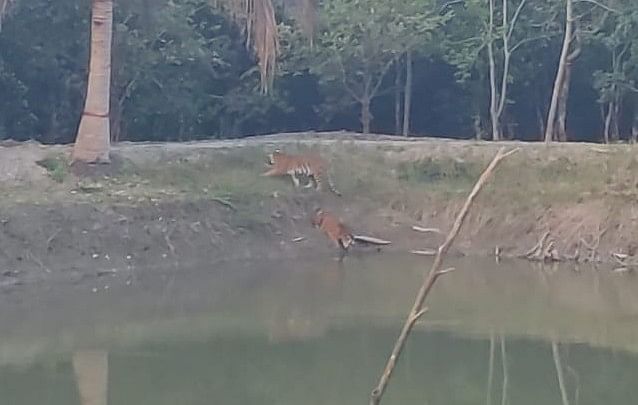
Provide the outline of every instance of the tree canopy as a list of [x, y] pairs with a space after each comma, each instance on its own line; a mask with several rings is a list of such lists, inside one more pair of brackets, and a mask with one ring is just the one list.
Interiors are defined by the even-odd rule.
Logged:
[[[183, 140], [210, 137], [234, 137], [280, 131], [349, 129], [394, 133], [397, 113], [407, 87], [412, 93], [411, 134], [492, 139], [493, 121], [498, 118], [499, 137], [532, 140], [542, 140], [564, 37], [566, 0], [472, 0], [445, 2], [438, 0], [370, 0], [276, 1], [272, 2], [189, 0], [156, 1], [150, 8], [148, 0], [115, 1], [111, 103], [112, 136], [117, 140]], [[0, 138], [35, 139], [44, 142], [72, 142], [83, 106], [87, 71], [90, 0], [25, 0], [14, 2], [0, 0], [0, 12], [5, 13], [0, 33]], [[578, 46], [579, 55], [570, 62], [565, 102], [565, 137], [570, 140], [630, 139], [638, 135], [637, 74], [638, 5], [632, 0], [573, 1], [576, 19], [573, 47]], [[411, 81], [406, 85], [407, 51], [410, 51]], [[491, 98], [495, 101], [497, 116], [491, 112]], [[254, 17], [259, 15], [272, 16], [272, 21]]]

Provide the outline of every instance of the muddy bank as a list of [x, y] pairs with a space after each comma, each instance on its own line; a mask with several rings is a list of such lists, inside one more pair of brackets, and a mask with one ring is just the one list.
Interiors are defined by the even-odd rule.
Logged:
[[[391, 252], [435, 248], [444, 236], [437, 232], [424, 233], [412, 231], [413, 225], [447, 231], [472, 184], [500, 144], [428, 139], [411, 139], [337, 134], [287, 134], [250, 139], [179, 144], [120, 144], [113, 149], [114, 165], [96, 172], [74, 172], [68, 168], [68, 146], [44, 146], [32, 143], [0, 146], [0, 188], [4, 196], [0, 204], [0, 285], [6, 287], [53, 277], [75, 281], [107, 274], [129, 274], [131, 268], [184, 265], [191, 259], [216, 261], [262, 257], [302, 257], [308, 255], [335, 255], [334, 249], [309, 223], [309, 213], [318, 206], [334, 211], [358, 233], [392, 239]], [[551, 146], [505, 142], [522, 150], [503, 164], [469, 215], [453, 254], [518, 256], [530, 251], [546, 235], [538, 255], [546, 251], [561, 260], [615, 263], [614, 255], [633, 265], [636, 249], [638, 212], [634, 206], [638, 190], [633, 174], [638, 165], [633, 145], [564, 144]], [[264, 168], [265, 154], [276, 146], [291, 151], [315, 149], [331, 161], [331, 173], [343, 196], [294, 189], [289, 180], [259, 177]]]
[[[295, 234], [296, 222], [308, 222], [303, 215], [304, 209], [298, 207], [299, 202], [286, 201], [287, 217], [274, 215], [268, 223], [246, 221], [234, 209], [214, 201], [202, 200], [149, 203], [132, 205], [79, 203], [67, 204], [25, 205], [1, 208], [0, 257], [0, 287], [9, 287], [45, 279], [64, 282], [81, 283], [104, 277], [129, 283], [137, 269], [160, 268], [170, 269], [195, 263], [208, 263], [212, 265], [235, 260], [253, 260], [257, 258], [288, 258], [309, 253], [306, 244], [292, 242], [289, 237]], [[275, 213], [280, 204], [269, 204]]]

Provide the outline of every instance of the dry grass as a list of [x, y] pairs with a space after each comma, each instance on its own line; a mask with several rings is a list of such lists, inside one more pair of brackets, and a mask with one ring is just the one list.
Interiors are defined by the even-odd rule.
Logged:
[[[91, 180], [82, 180], [82, 187], [78, 188], [78, 180], [68, 173], [65, 160], [60, 154], [47, 156], [45, 163], [52, 180], [36, 189], [17, 186], [3, 190], [19, 201], [43, 201], [38, 195], [46, 191], [46, 200], [70, 198], [109, 202], [123, 201], [132, 203], [151, 200], [215, 197], [250, 206], [276, 194], [283, 196], [305, 191], [294, 191], [288, 178], [275, 179], [258, 176], [264, 171], [265, 155], [273, 146], [246, 147], [191, 150], [186, 152], [158, 154], [151, 159], [127, 160], [115, 174]], [[465, 195], [496, 149], [497, 145], [433, 143], [429, 145], [395, 144], [361, 145], [350, 140], [326, 146], [288, 142], [281, 147], [291, 152], [316, 150], [331, 161], [331, 173], [335, 184], [346, 200], [355, 203], [369, 201], [380, 206], [399, 206], [406, 210], [417, 210], [432, 202], [453, 202]], [[614, 146], [602, 149], [586, 145], [558, 146], [547, 150], [543, 145], [525, 145], [521, 152], [505, 163], [486, 190], [483, 198], [484, 204], [510, 212], [561, 204], [577, 204], [582, 202], [603, 200], [613, 205], [626, 204], [638, 198], [638, 183], [634, 176], [638, 163], [632, 146]]]

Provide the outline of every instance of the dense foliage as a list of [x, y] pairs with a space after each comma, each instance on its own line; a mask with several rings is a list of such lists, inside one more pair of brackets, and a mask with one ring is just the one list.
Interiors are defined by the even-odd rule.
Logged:
[[[566, 0], [476, 0], [445, 2], [438, 0], [324, 0], [319, 3], [319, 24], [312, 42], [298, 30], [289, 15], [279, 8], [281, 42], [279, 71], [272, 90], [267, 94], [260, 93], [259, 70], [237, 26], [207, 0], [152, 1], [146, 0], [116, 1], [113, 59], [112, 110], [113, 138], [121, 140], [182, 140], [209, 137], [233, 137], [277, 131], [351, 129], [360, 131], [362, 123], [375, 132], [394, 133], [406, 91], [411, 91], [410, 128], [412, 134], [492, 138], [491, 105], [503, 104], [497, 129], [503, 138], [542, 139], [564, 34]], [[0, 138], [35, 139], [45, 142], [70, 142], [74, 138], [82, 108], [87, 76], [90, 1], [86, 0], [32, 0], [19, 2], [3, 23], [0, 38]], [[571, 61], [566, 104], [566, 136], [571, 140], [627, 139], [638, 135], [637, 80], [638, 72], [638, 5], [632, 0], [574, 1], [576, 20], [572, 47], [579, 48]], [[406, 87], [406, 61], [411, 61], [412, 73]]]

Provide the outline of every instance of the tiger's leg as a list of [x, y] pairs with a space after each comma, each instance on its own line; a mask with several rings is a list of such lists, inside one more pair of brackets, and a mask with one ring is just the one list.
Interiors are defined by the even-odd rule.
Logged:
[[341, 262], [342, 262], [348, 252], [347, 248], [343, 245], [341, 240], [339, 240], [340, 252], [338, 257], [338, 261]]
[[316, 189], [317, 189], [317, 185], [318, 183], [315, 175], [312, 175], [308, 176], [308, 183], [305, 187], [305, 188], [309, 188], [313, 187]]
[[321, 176], [322, 175], [316, 175], [314, 176], [313, 176], [315, 188], [318, 191], [322, 191], [323, 187], [323, 180]]
[[298, 188], [300, 186], [300, 182], [296, 175], [296, 173], [292, 172], [294, 173], [290, 173], [290, 175], [291, 177], [295, 188]]

